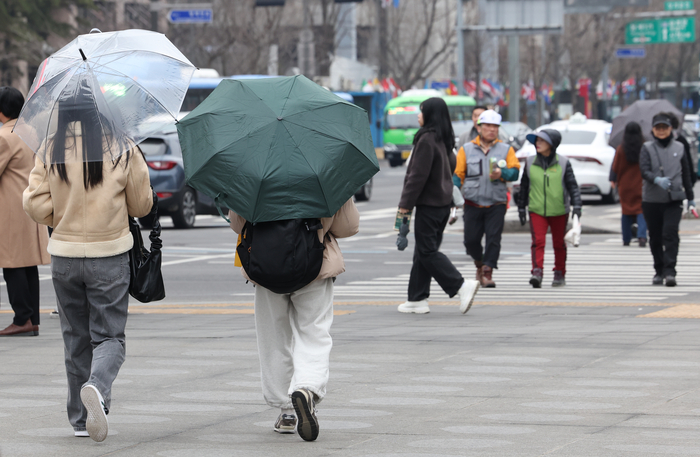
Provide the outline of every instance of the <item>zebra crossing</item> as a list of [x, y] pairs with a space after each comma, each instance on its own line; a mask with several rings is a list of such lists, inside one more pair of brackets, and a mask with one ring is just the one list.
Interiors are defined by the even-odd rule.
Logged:
[[[480, 289], [475, 302], [497, 301], [512, 302], [626, 302], [643, 303], [682, 302], [697, 291], [700, 267], [700, 235], [683, 236], [678, 258], [677, 273], [678, 286], [674, 288], [650, 285], [654, 274], [652, 257], [648, 248], [641, 249], [635, 245], [623, 247], [618, 235], [609, 238], [568, 250], [566, 286], [562, 288], [551, 288], [553, 262], [554, 258], [550, 245], [545, 252], [545, 274], [542, 289], [533, 289], [529, 284], [531, 265], [530, 254], [514, 255], [502, 255], [493, 277], [497, 284], [496, 289]], [[395, 275], [388, 274], [368, 280], [351, 281], [334, 287], [336, 300], [406, 300], [411, 261], [400, 262], [386, 262], [386, 272], [403, 272]], [[471, 261], [452, 261], [465, 278], [474, 278], [475, 268]], [[430, 300], [441, 301], [449, 299], [433, 279]]]

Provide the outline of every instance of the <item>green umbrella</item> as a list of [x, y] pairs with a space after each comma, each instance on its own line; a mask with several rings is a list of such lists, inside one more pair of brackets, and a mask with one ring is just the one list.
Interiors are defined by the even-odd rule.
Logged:
[[223, 80], [207, 99], [178, 123], [177, 128], [182, 149], [186, 180], [190, 186], [220, 201], [251, 222], [331, 216], [367, 181], [380, 170], [372, 142], [367, 112], [361, 108], [344, 100], [302, 76], [239, 80]]

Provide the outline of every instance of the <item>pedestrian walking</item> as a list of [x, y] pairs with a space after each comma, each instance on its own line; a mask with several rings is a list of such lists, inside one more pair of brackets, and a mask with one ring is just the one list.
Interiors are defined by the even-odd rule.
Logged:
[[567, 248], [564, 240], [569, 212], [580, 219], [582, 204], [580, 191], [570, 162], [565, 156], [557, 154], [556, 150], [561, 142], [561, 134], [555, 129], [545, 129], [539, 132], [528, 134], [527, 139], [536, 146], [536, 155], [528, 157], [521, 180], [518, 203], [519, 217], [522, 226], [527, 222], [527, 210], [529, 209], [532, 242], [531, 246], [532, 266], [530, 284], [535, 288], [541, 288], [543, 277], [544, 255], [547, 232], [550, 228], [555, 259], [552, 287], [561, 287], [565, 285]]
[[479, 116], [485, 111], [488, 110], [488, 107], [482, 105], [478, 105], [473, 108], [471, 115], [471, 119], [473, 124], [471, 129], [469, 131], [465, 132], [460, 135], [457, 147], [461, 147], [465, 144], [475, 139], [479, 135], [480, 131], [480, 127], [478, 123]]
[[[508, 190], [506, 182], [518, 180], [520, 165], [513, 148], [498, 139], [499, 128], [502, 119], [501, 115], [492, 110], [486, 110], [479, 117], [480, 135], [459, 149], [455, 173], [460, 178], [462, 194], [465, 200], [464, 213], [464, 243], [467, 253], [474, 261], [476, 268], [476, 278], [482, 287], [496, 287], [492, 277], [500, 254], [500, 245], [508, 199]], [[481, 244], [485, 234], [485, 249]]]
[[[322, 267], [315, 280], [291, 293], [277, 293], [256, 283], [254, 300], [256, 331], [261, 370], [261, 381], [264, 399], [269, 406], [281, 409], [273, 428], [278, 433], [294, 433], [295, 428], [304, 441], [314, 441], [320, 432], [316, 412], [316, 405], [324, 399], [329, 376], [330, 353], [332, 348], [332, 339], [329, 332], [333, 321], [333, 292], [335, 278], [345, 271], [343, 258], [337, 240], [355, 235], [359, 230], [359, 213], [351, 198], [333, 216], [320, 219], [322, 227], [317, 230], [318, 238], [324, 246]], [[244, 233], [246, 219], [230, 210], [231, 228], [238, 234]], [[250, 279], [245, 269], [240, 268], [244, 278]]]
[[9, 87], [0, 87], [0, 177], [0, 235], [0, 263], [7, 288], [9, 302], [14, 312], [13, 322], [0, 332], [0, 336], [35, 336], [39, 335], [40, 315], [40, 285], [37, 265], [45, 265], [50, 263], [50, 257], [47, 251], [48, 239], [48, 230], [28, 217], [22, 207], [22, 195], [34, 163], [34, 155], [30, 148], [16, 135], [12, 132], [24, 103], [24, 97], [17, 89]]
[[647, 227], [642, 208], [642, 177], [639, 164], [640, 151], [644, 143], [644, 139], [641, 127], [637, 122], [631, 121], [626, 125], [622, 143], [617, 147], [611, 173], [615, 178], [615, 183], [618, 190], [622, 212], [621, 222], [623, 245], [629, 247], [632, 237], [632, 226], [636, 221], [637, 227], [636, 235], [640, 247], [646, 247], [647, 241]]
[[415, 247], [408, 288], [408, 301], [398, 306], [398, 312], [423, 314], [430, 311], [428, 300], [430, 293], [431, 278], [434, 278], [449, 297], [460, 296], [460, 310], [463, 314], [468, 311], [479, 288], [479, 282], [471, 280], [465, 280], [447, 257], [439, 251], [444, 231], [449, 218], [453, 199], [453, 185], [452, 176], [455, 169], [456, 159], [454, 153], [454, 135], [446, 103], [442, 98], [432, 97], [421, 103], [418, 118], [421, 127], [414, 137], [413, 143], [414, 147], [406, 172], [401, 198], [399, 204], [399, 212], [405, 214], [414, 211]]
[[642, 199], [642, 209], [648, 227], [650, 248], [653, 256], [655, 273], [651, 284], [657, 285], [676, 286], [676, 263], [679, 246], [679, 226], [683, 209], [683, 200], [687, 198], [689, 206], [694, 206], [694, 195], [691, 177], [691, 167], [684, 153], [683, 145], [674, 140], [672, 133], [672, 122], [670, 116], [662, 112], [652, 118], [652, 141], [645, 142], [641, 149], [639, 163], [643, 180]]
[[145, 159], [137, 147], [111, 161], [106, 139], [112, 135], [108, 122], [101, 115], [85, 107], [96, 105], [91, 95], [79, 94], [59, 102], [55, 135], [44, 146], [45, 165], [38, 154], [23, 197], [24, 211], [37, 222], [54, 228], [47, 250], [51, 254], [53, 282], [57, 298], [65, 352], [65, 363], [68, 382], [67, 414], [76, 436], [89, 436], [96, 441], [104, 441], [108, 432], [107, 416], [111, 403], [111, 388], [125, 357], [125, 335], [130, 277], [128, 252], [134, 243], [128, 224], [128, 216], [143, 217], [150, 213], [155, 203]]
[[680, 128], [680, 122], [678, 118], [674, 113], [670, 111], [666, 113], [671, 120], [671, 125], [673, 130], [674, 138], [683, 145], [684, 149], [684, 153], [687, 160], [691, 167], [691, 181], [693, 185], [696, 183], [698, 178], [696, 169], [693, 162], [691, 152], [690, 153], [691, 148], [689, 143], [687, 139], [683, 134]]

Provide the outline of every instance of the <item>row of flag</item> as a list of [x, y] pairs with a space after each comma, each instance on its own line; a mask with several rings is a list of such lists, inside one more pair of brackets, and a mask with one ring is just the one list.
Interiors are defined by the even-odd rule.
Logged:
[[396, 97], [401, 94], [402, 90], [393, 78], [385, 78], [381, 80], [375, 77], [374, 79], [369, 81], [365, 80], [362, 81], [361, 86], [363, 92], [381, 92], [390, 93], [392, 98]]

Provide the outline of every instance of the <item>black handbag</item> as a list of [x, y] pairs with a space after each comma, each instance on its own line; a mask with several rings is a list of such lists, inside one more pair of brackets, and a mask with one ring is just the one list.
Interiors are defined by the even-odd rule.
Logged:
[[149, 237], [151, 244], [150, 251], [144, 247], [139, 224], [133, 217], [129, 217], [129, 224], [131, 233], [134, 239], [133, 247], [129, 253], [130, 261], [130, 281], [129, 292], [132, 297], [143, 303], [161, 300], [165, 297], [165, 291], [161, 269], [162, 255], [161, 251], [162, 243], [160, 238], [161, 227], [156, 214], [154, 214], [153, 226]]

